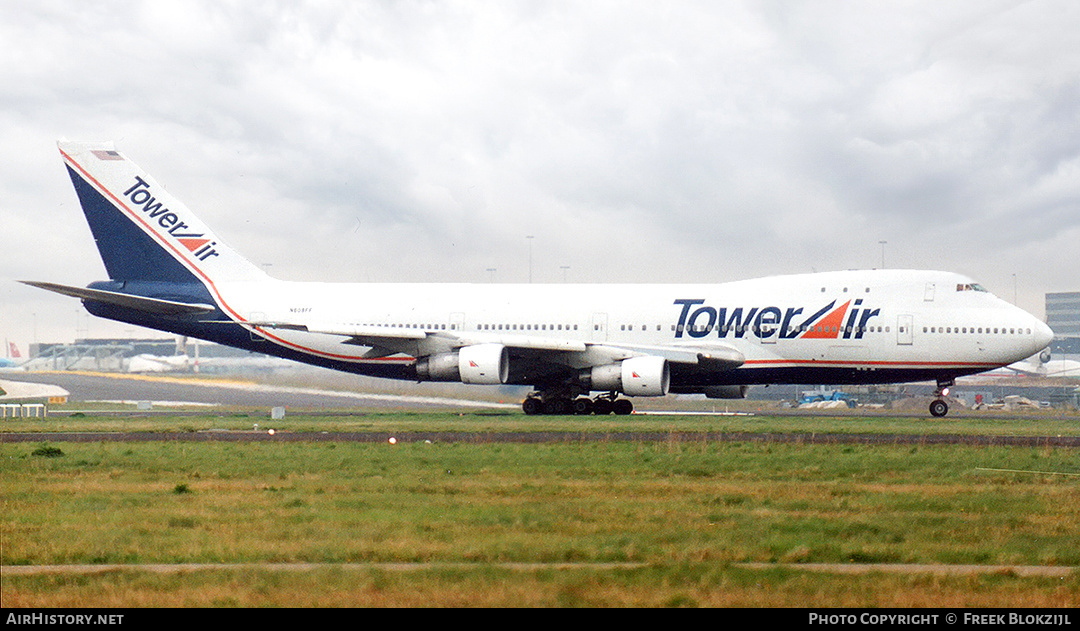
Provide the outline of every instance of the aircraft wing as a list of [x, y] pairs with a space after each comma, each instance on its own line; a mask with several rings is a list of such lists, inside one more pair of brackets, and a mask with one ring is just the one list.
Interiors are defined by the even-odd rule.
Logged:
[[[366, 359], [379, 358], [402, 354], [418, 356], [432, 353], [434, 348], [448, 346], [435, 338], [437, 333], [419, 329], [390, 327], [352, 326], [341, 327], [321, 325], [302, 324], [280, 321], [246, 321], [245, 325], [257, 328], [286, 330], [345, 337], [342, 343], [371, 348], [362, 357]], [[424, 352], [425, 347], [430, 350]]]
[[636, 356], [658, 356], [674, 363], [697, 365], [714, 370], [733, 370], [745, 362], [745, 356], [732, 346], [714, 343], [647, 345], [588, 342], [558, 338], [526, 335], [510, 335], [502, 333], [468, 332], [385, 327], [339, 327], [331, 325], [308, 325], [280, 322], [247, 322], [252, 326], [293, 330], [347, 337], [342, 343], [372, 347], [365, 357], [380, 357], [400, 353], [422, 356], [450, 351], [477, 344], [501, 344], [513, 352], [576, 368], [605, 365]]
[[745, 356], [739, 351], [733, 347], [725, 344], [710, 343], [663, 345], [658, 346], [624, 345], [618, 347], [635, 351], [640, 354], [661, 356], [673, 363], [697, 364], [718, 369], [733, 369], [742, 365], [745, 361]]
[[349, 337], [343, 343], [361, 346], [369, 346], [390, 340], [423, 340], [436, 333], [418, 329], [371, 327], [339, 327], [292, 323], [283, 321], [248, 321], [243, 324], [254, 327], [301, 331], [310, 333], [342, 336]]

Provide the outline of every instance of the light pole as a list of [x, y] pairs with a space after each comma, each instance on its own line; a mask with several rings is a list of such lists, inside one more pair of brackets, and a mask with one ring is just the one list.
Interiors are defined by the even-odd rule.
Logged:
[[885, 269], [885, 246], [888, 241], [882, 240], [878, 242], [881, 246], [881, 269]]

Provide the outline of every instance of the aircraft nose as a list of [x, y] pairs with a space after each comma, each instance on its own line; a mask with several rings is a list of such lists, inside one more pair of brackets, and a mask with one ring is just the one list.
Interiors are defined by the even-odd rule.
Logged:
[[1049, 345], [1053, 338], [1054, 334], [1051, 328], [1043, 322], [1037, 321], [1034, 328], [1034, 334], [1037, 347], [1041, 350]]

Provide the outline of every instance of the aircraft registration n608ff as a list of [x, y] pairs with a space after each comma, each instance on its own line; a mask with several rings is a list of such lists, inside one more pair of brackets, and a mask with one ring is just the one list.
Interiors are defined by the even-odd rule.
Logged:
[[669, 393], [700, 393], [712, 398], [740, 398], [752, 384], [868, 384], [934, 380], [939, 391], [929, 410], [935, 417], [948, 413], [943, 393], [957, 377], [998, 368], [1039, 353], [1053, 337], [1045, 323], [994, 296], [967, 277], [949, 272], [897, 270], [849, 271], [773, 277], [710, 285], [557, 285], [300, 283], [275, 280], [223, 243], [190, 210], [109, 143], [60, 142], [59, 147], [110, 278], [84, 288], [40, 282], [23, 282], [80, 299], [93, 315], [352, 373], [406, 380], [528, 385], [536, 389], [522, 403], [525, 413], [630, 413], [633, 406], [625, 396], [663, 396]]

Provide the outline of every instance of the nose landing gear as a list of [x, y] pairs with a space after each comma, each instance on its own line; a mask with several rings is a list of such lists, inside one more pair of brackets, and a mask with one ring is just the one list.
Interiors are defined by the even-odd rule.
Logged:
[[935, 392], [935, 399], [930, 404], [929, 411], [932, 416], [938, 418], [946, 416], [949, 409], [948, 403], [944, 399], [948, 394], [949, 389], [954, 383], [954, 379], [939, 379], [937, 382], [937, 388]]
[[932, 416], [937, 417], [943, 417], [947, 415], [948, 411], [948, 405], [945, 400], [936, 399], [930, 403], [929, 410]]

